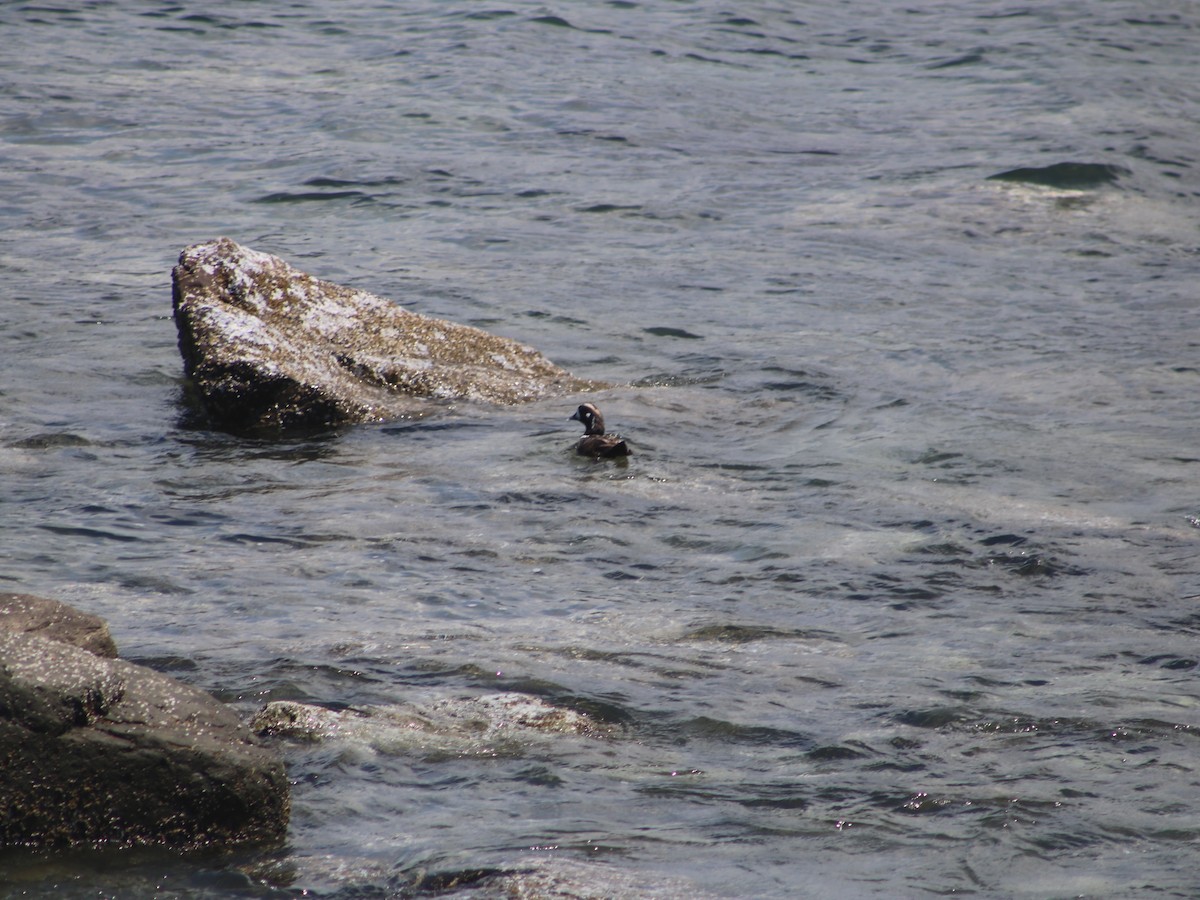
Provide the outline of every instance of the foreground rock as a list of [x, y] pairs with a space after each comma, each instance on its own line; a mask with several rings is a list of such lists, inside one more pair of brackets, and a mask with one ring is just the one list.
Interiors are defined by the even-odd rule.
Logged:
[[214, 424], [234, 429], [318, 426], [420, 415], [434, 402], [463, 399], [502, 404], [514, 404], [596, 386], [569, 374], [529, 347], [473, 328], [403, 310], [387, 299], [314, 278], [278, 259], [223, 238], [185, 248], [173, 273], [174, 312], [186, 374], [193, 381]]
[[112, 646], [103, 622], [52, 601], [20, 594], [0, 594], [0, 823], [0, 846], [47, 849], [76, 846], [156, 846], [176, 849], [279, 841], [286, 831], [291, 802], [283, 762], [245, 729], [232, 711], [207, 694], [151, 670], [92, 652], [84, 646]]
[[7, 632], [34, 634], [81, 648], [102, 657], [117, 658], [118, 652], [106, 622], [99, 617], [75, 609], [58, 601], [25, 594], [0, 593], [0, 634]]

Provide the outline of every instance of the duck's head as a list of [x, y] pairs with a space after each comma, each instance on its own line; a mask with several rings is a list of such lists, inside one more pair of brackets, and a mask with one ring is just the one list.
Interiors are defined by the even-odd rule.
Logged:
[[603, 435], [605, 431], [604, 420], [598, 408], [594, 404], [586, 403], [579, 406], [576, 412], [569, 418], [583, 423], [585, 430], [585, 435]]

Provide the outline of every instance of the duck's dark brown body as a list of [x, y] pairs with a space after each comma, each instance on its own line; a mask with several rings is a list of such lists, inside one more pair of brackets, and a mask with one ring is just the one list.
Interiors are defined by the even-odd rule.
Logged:
[[606, 434], [602, 415], [594, 404], [587, 403], [579, 406], [576, 412], [569, 418], [581, 422], [585, 428], [585, 435], [575, 444], [575, 449], [578, 454], [597, 458], [613, 458], [630, 456], [631, 452], [625, 440], [617, 435]]
[[575, 449], [578, 454], [598, 458], [612, 458], [629, 456], [631, 452], [625, 440], [615, 435], [586, 435], [577, 442]]

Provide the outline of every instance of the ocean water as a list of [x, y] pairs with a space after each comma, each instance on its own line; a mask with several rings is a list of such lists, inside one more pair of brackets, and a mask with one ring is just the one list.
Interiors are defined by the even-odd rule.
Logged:
[[[56, 597], [107, 617], [123, 654], [214, 692], [248, 716], [273, 698], [361, 708], [517, 691], [593, 715], [613, 731], [607, 739], [532, 740], [497, 753], [284, 743], [295, 794], [287, 846], [226, 856], [79, 855], [5, 864], [8, 894], [37, 897], [494, 896], [473, 874], [554, 866], [597, 895], [760, 897], [1194, 897], [1200, 890], [1200, 649], [1200, 460], [1194, 414], [1200, 381], [1200, 82], [1194, 77], [1200, 14], [1193, 3], [971, 4], [632, 2], [51, 2], [0, 2], [0, 588]], [[635, 450], [627, 466], [572, 457], [574, 396], [508, 410], [458, 405], [433, 418], [266, 439], [212, 431], [188, 404], [170, 309], [170, 269], [183, 246], [223, 234], [315, 274], [529, 343], [578, 375], [619, 385], [593, 398]]]

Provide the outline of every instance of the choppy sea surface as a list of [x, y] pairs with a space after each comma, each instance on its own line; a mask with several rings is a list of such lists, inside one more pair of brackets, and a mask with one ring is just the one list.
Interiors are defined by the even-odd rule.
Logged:
[[[601, 894], [610, 876], [635, 895], [746, 897], [1192, 897], [1200, 893], [1200, 458], [1196, 422], [1200, 353], [1200, 11], [1194, 3], [575, 2], [37, 2], [0, 2], [0, 590], [51, 595], [108, 618], [123, 654], [213, 692], [248, 716], [273, 698], [359, 708], [519, 691], [597, 717], [613, 734], [451, 754], [339, 744], [282, 744], [295, 792], [287, 846], [223, 857], [68, 856], [7, 867], [4, 891], [31, 897], [487, 896], [474, 874], [552, 864]], [[170, 309], [170, 269], [183, 246], [222, 235], [405, 306], [523, 340], [578, 375], [620, 384], [594, 398], [636, 452], [626, 466], [572, 457], [574, 396], [508, 410], [460, 405], [432, 418], [273, 438], [220, 434], [189, 407]]]

